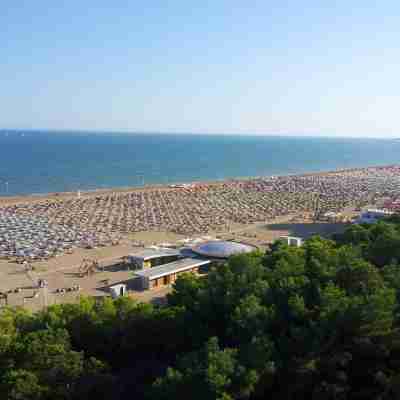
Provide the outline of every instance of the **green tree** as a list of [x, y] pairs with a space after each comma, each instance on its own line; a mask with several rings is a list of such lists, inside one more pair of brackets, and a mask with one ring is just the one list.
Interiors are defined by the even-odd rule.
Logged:
[[166, 376], [156, 381], [154, 385], [154, 398], [161, 399], [183, 399], [187, 398], [196, 399], [222, 399], [227, 400], [231, 399], [248, 397], [257, 381], [258, 377], [255, 371], [248, 371], [239, 364], [237, 358], [237, 350], [233, 349], [221, 349], [218, 344], [217, 338], [211, 338], [206, 345], [199, 351], [188, 355], [180, 359], [177, 369], [170, 368], [167, 372]]
[[0, 384], [0, 393], [2, 394], [2, 398], [10, 400], [40, 400], [47, 399], [50, 391], [48, 387], [41, 385], [37, 376], [35, 373], [21, 369], [7, 371]]

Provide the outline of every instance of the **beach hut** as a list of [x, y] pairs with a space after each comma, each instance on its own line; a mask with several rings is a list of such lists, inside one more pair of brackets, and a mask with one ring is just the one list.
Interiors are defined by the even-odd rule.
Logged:
[[109, 287], [110, 293], [112, 298], [114, 299], [118, 297], [124, 296], [126, 293], [126, 284], [116, 284]]

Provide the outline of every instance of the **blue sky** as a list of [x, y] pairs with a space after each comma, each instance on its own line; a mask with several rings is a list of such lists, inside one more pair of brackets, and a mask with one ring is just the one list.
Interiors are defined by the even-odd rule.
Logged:
[[400, 137], [399, 101], [400, 97], [400, 3], [396, 1], [343, 0], [329, 1], [244, 1], [226, 0], [200, 1], [104, 1], [2, 0], [0, 16], [1, 48], [0, 77], [0, 127], [97, 130], [318, 135]]

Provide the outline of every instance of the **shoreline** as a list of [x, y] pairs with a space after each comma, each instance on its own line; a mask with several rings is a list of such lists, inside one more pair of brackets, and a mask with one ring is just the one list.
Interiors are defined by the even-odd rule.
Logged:
[[[35, 260], [47, 259], [72, 251], [76, 248], [89, 249], [115, 245], [125, 238], [141, 233], [149, 233], [156, 244], [155, 232], [194, 237], [211, 234], [217, 236], [226, 233], [234, 233], [237, 229], [254, 224], [264, 224], [279, 217], [293, 216], [288, 223], [295, 226], [297, 222], [318, 222], [321, 216], [333, 213], [338, 221], [347, 222], [348, 210], [377, 204], [382, 201], [395, 208], [400, 197], [400, 164], [376, 167], [343, 169], [304, 174], [267, 177], [263, 178], [235, 179], [194, 183], [190, 185], [153, 185], [144, 187], [104, 190], [85, 192], [79, 198], [75, 192], [26, 197], [3, 198], [0, 202], [0, 258], [27, 257]], [[242, 236], [244, 241], [253, 236]], [[284, 230], [282, 226], [274, 230]]]
[[231, 182], [244, 182], [262, 179], [293, 177], [326, 176], [341, 173], [349, 173], [357, 171], [377, 170], [391, 168], [400, 166], [400, 164], [391, 164], [389, 165], [381, 165], [364, 167], [350, 168], [342, 168], [334, 170], [321, 171], [301, 173], [268, 175], [264, 176], [239, 177], [231, 178], [223, 178], [215, 180], [204, 180], [185, 182], [176, 182], [167, 184], [163, 183], [157, 184], [155, 183], [142, 186], [127, 186], [81, 190], [61, 192], [33, 193], [27, 194], [0, 196], [0, 207], [4, 205], [10, 205], [24, 203], [32, 203], [51, 200], [64, 200], [72, 198], [76, 198], [79, 191], [82, 197], [91, 197], [105, 195], [112, 193], [122, 193], [137, 192], [157, 190], [179, 190], [179, 187], [172, 187], [175, 185], [202, 186], [206, 185], [211, 186], [225, 184]]

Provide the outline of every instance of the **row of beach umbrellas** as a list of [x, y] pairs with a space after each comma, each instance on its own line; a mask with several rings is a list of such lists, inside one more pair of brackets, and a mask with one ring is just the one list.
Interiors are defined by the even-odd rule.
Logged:
[[271, 177], [175, 187], [153, 188], [128, 192], [111, 192], [93, 195], [83, 195], [75, 198], [48, 200], [32, 203], [23, 203], [0, 208], [0, 256], [5, 257], [25, 256], [35, 258], [48, 257], [69, 251], [75, 247], [92, 247], [110, 245], [126, 233], [144, 231], [168, 231], [188, 235], [196, 235], [229, 230], [235, 224], [247, 224], [264, 221], [283, 215], [304, 215], [308, 212], [314, 212], [318, 200], [319, 213], [338, 212], [350, 205], [364, 205], [384, 196], [394, 200], [400, 196], [400, 166], [358, 169], [321, 174], [313, 174], [298, 176]]

